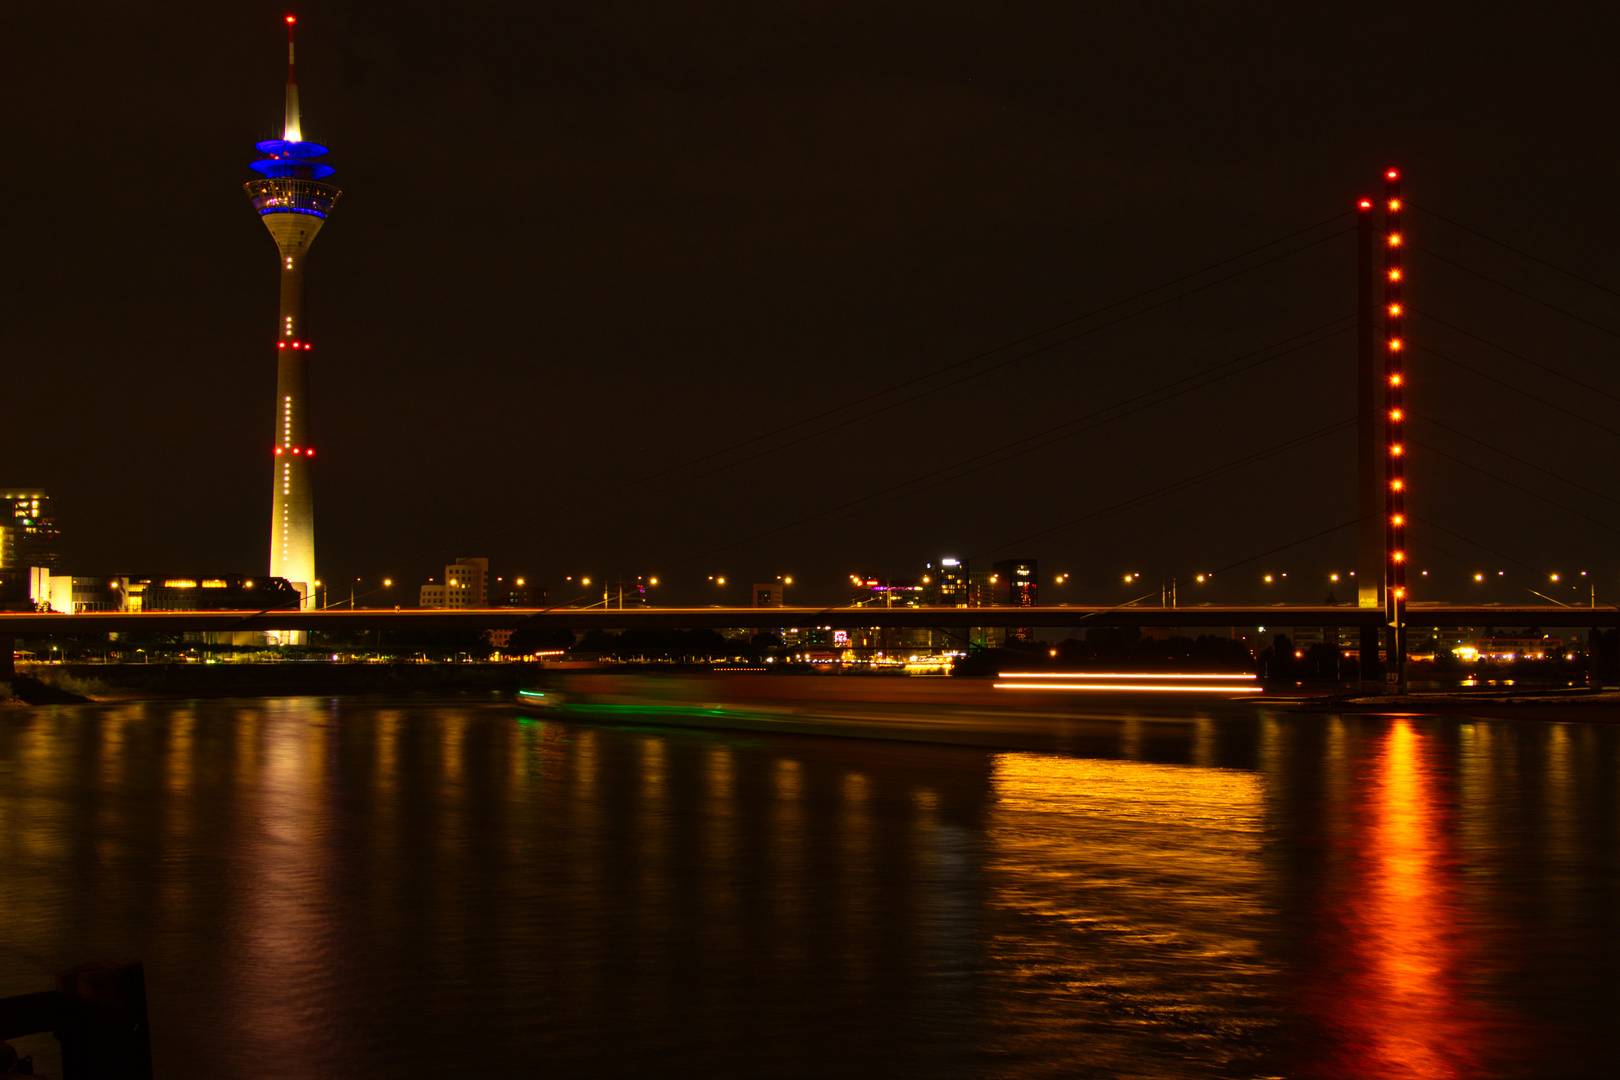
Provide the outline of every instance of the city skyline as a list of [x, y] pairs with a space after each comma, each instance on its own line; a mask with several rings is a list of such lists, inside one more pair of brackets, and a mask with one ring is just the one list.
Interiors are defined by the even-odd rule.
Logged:
[[[794, 61], [779, 71], [741, 60], [723, 102], [702, 98], [702, 43], [678, 33], [661, 44], [566, 12], [538, 65], [512, 51], [537, 25], [430, 64], [426, 29], [344, 8], [314, 12], [300, 44], [316, 59], [310, 131], [340, 141], [369, 194], [317, 268], [322, 354], [314, 413], [334, 517], [324, 513], [321, 558], [333, 577], [429, 576], [451, 546], [539, 576], [696, 562], [745, 580], [790, 567], [807, 582], [836, 582], [853, 569], [903, 572], [943, 548], [983, 556], [1063, 520], [1348, 414], [1352, 345], [1347, 337], [935, 490], [907, 491], [704, 559], [705, 555], [1018, 436], [1094, 402], [1106, 404], [1329, 320], [1354, 301], [1349, 237], [907, 405], [685, 484], [629, 482], [851, 401], [1347, 210], [1392, 160], [1411, 177], [1416, 242], [1610, 327], [1606, 295], [1505, 254], [1423, 211], [1475, 226], [1601, 281], [1608, 151], [1559, 133], [1603, 117], [1573, 88], [1558, 131], [1533, 131], [1501, 96], [1460, 103], [1417, 67], [1384, 85], [1332, 54], [1312, 95], [1342, 149], [1324, 157], [1303, 136], [1274, 147], [1239, 134], [1223, 144], [1189, 127], [1213, 105], [1170, 111], [1168, 85], [1112, 110], [1096, 153], [1033, 156], [1046, 135], [1092, 113], [1078, 85], [1042, 85], [1017, 72], [1016, 50], [1040, 48], [1022, 26], [978, 47], [950, 17], [910, 38], [880, 24], [867, 32], [879, 53], [862, 56], [814, 34], [799, 48], [772, 36], [762, 50]], [[111, 355], [170, 371], [180, 391], [129, 387], [68, 444], [52, 438], [47, 416], [23, 415], [7, 437], [10, 479], [54, 492], [74, 568], [256, 569], [263, 517], [236, 494], [262, 459], [263, 441], [235, 431], [266, 383], [239, 362], [263, 342], [265, 288], [215, 270], [262, 260], [262, 243], [188, 172], [162, 181], [169, 196], [194, 207], [105, 306], [63, 317], [60, 255], [94, 281], [110, 231], [82, 179], [89, 101], [68, 93], [38, 136], [64, 175], [48, 188], [45, 272], [17, 293], [24, 398], [48, 393], [35, 374], [119, 386]], [[1469, 459], [1534, 490], [1545, 478], [1465, 441], [1472, 434], [1606, 493], [1592, 469], [1612, 437], [1433, 358], [1418, 357], [1413, 404], [1466, 435], [1430, 434], [1444, 456], [1413, 457], [1419, 513], [1522, 561], [1613, 572], [1611, 531], [1468, 471]], [[1195, 572], [1335, 522], [1354, 501], [1349, 435], [1341, 433], [1220, 481], [1041, 541], [1043, 565]], [[263, 93], [276, 57], [260, 58], [271, 14], [248, 12], [150, 29], [134, 19], [90, 34], [87, 56], [151, 36], [165, 62], [129, 82], [128, 99], [158, 103], [221, 183], [247, 116], [274, 134]], [[1610, 337], [1436, 263], [1425, 269], [1413, 298], [1463, 328], [1604, 388]], [[1585, 416], [1597, 399], [1434, 326], [1436, 349]], [[423, 191], [394, 160], [409, 129], [463, 177], [441, 214], [390, 234]], [[1414, 556], [1447, 578], [1510, 563], [1420, 526]], [[988, 214], [1008, 175], [940, 154], [952, 147], [1002, 153], [1053, 182], [1018, 186], [1019, 209]], [[750, 92], [778, 96], [786, 108], [748, 142], [719, 134]], [[914, 194], [861, 203], [832, 177], [801, 169], [806, 145], [883, 193], [891, 181]], [[1316, 541], [1293, 565], [1351, 567], [1353, 535]], [[1139, 131], [1176, 132], [1184, 167], [1157, 173]], [[138, 314], [160, 297], [179, 308], [153, 357]], [[918, 179], [894, 139], [962, 163]], [[1037, 396], [1004, 414], [977, 408], [984, 387]], [[1559, 486], [1558, 500], [1611, 523], [1609, 507]], [[113, 460], [160, 478], [140, 495], [119, 481]], [[527, 117], [544, 135], [515, 145], [495, 131]], [[871, 77], [888, 69], [914, 97], [911, 111]], [[1167, 47], [1206, 73], [1187, 27]], [[458, 42], [475, 27], [451, 14], [431, 32]], [[1508, 163], [1481, 187], [1472, 170], [1487, 152]], [[1499, 123], [1474, 146], [1441, 137], [1442, 127], [1480, 131]], [[693, 107], [661, 127], [658, 93]], [[971, 423], [988, 428], [968, 443], [932, 430]], [[817, 221], [826, 239], [781, 229], [787, 221]], [[621, 57], [588, 81], [584, 55]], [[862, 118], [852, 86], [889, 111]], [[114, 110], [94, 130], [122, 131], [135, 121]], [[1583, 77], [1576, 66], [1544, 84], [1569, 88]], [[945, 245], [966, 209], [978, 224]], [[1256, 87], [1241, 83], [1216, 95], [1229, 104]], [[746, 176], [749, 198], [716, 199]]]

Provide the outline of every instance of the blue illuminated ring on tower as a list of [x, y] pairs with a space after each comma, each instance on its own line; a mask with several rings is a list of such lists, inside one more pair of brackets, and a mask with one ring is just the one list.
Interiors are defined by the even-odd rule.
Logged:
[[299, 213], [324, 218], [340, 195], [339, 189], [332, 185], [312, 180], [278, 177], [248, 182], [244, 187], [260, 215], [283, 213]]

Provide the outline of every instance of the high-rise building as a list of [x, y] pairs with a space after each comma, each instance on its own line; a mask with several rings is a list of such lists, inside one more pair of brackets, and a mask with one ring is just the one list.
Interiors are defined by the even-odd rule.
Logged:
[[54, 523], [48, 494], [40, 489], [14, 489], [0, 490], [0, 569], [25, 569], [38, 566], [55, 571], [60, 565], [60, 532]]
[[289, 63], [282, 138], [257, 143], [261, 157], [249, 166], [261, 176], [244, 187], [279, 249], [280, 307], [276, 336], [277, 378], [273, 447], [274, 469], [269, 575], [287, 579], [303, 598], [303, 607], [313, 607], [316, 577], [311, 466], [315, 454], [309, 424], [308, 362], [311, 344], [304, 317], [304, 267], [308, 250], [341, 192], [322, 180], [336, 170], [319, 160], [329, 148], [303, 139], [293, 51], [293, 16], [288, 16]]
[[0, 488], [0, 610], [30, 610], [42, 597], [40, 582], [60, 565], [60, 533], [53, 520], [48, 495], [41, 489]]
[[996, 562], [993, 566], [995, 602], [997, 606], [1030, 607], [1038, 606], [1038, 562], [1033, 559], [1010, 559]]
[[955, 558], [946, 557], [941, 559], [937, 567], [933, 563], [928, 564], [925, 579], [929, 586], [926, 603], [935, 606], [959, 607], [968, 606], [968, 564]]
[[[1029, 607], [1038, 606], [1038, 564], [1036, 559], [1009, 559], [993, 563], [994, 573], [993, 577], [995, 602], [998, 606]], [[1034, 639], [1034, 629], [1030, 627], [1015, 627], [1007, 629], [1005, 636], [1006, 640], [1018, 640], [1029, 641]]]
[[484, 558], [462, 558], [445, 567], [444, 585], [430, 583], [421, 586], [419, 593], [419, 606], [423, 608], [444, 609], [480, 609], [489, 606], [487, 590], [488, 574], [488, 560]]

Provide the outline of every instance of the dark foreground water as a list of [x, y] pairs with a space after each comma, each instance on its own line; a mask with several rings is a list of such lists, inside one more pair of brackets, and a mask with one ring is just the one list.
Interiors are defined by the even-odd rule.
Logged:
[[93, 957], [145, 960], [160, 1078], [469, 1076], [1610, 1077], [1620, 1048], [1620, 728], [1377, 717], [1263, 716], [1103, 719], [1073, 726], [1069, 756], [849, 740], [570, 726], [494, 704], [289, 700], [0, 711], [0, 995], [45, 988], [55, 970]]

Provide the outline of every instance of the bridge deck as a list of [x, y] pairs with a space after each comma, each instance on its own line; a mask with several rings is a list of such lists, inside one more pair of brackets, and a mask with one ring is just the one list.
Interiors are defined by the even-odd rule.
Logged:
[[[1192, 631], [1208, 628], [1330, 626], [1381, 626], [1384, 612], [1374, 607], [1278, 606], [1101, 607], [1066, 606], [1023, 608], [838, 607], [585, 609], [581, 608], [444, 610], [382, 609], [265, 612], [239, 611], [48, 614], [0, 613], [0, 632], [21, 635], [248, 630], [511, 629], [523, 627], [572, 629], [706, 628], [1009, 627], [1080, 628], [1095, 626], [1179, 627]], [[1620, 607], [1414, 605], [1408, 609], [1409, 626], [1426, 628], [1489, 627], [1620, 627]]]

